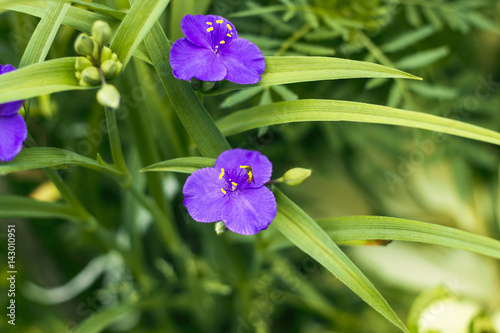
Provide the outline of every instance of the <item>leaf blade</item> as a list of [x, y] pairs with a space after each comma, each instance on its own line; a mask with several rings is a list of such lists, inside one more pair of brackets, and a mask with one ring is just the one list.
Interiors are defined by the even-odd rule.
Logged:
[[142, 172], [148, 172], [165, 171], [185, 173], [192, 173], [197, 170], [206, 167], [213, 167], [215, 163], [215, 159], [211, 158], [203, 157], [188, 157], [182, 158], [173, 159], [153, 164], [144, 168], [139, 171]]

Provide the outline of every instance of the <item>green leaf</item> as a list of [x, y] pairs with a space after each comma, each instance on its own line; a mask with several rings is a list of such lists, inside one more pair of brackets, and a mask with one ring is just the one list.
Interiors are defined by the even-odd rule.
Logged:
[[417, 69], [430, 65], [435, 62], [445, 57], [449, 54], [449, 49], [445, 46], [429, 50], [418, 52], [403, 58], [396, 62], [395, 66], [406, 70], [410, 70]]
[[227, 136], [253, 129], [260, 127], [286, 123], [308, 121], [346, 121], [395, 125], [430, 130], [500, 145], [500, 133], [455, 120], [417, 112], [376, 105], [347, 101], [325, 100], [301, 100], [280, 102], [239, 111], [221, 119], [217, 123], [222, 132]]
[[46, 147], [39, 147], [24, 149], [11, 162], [0, 163], [0, 175], [4, 175], [13, 172], [51, 167], [58, 167], [68, 165], [83, 166], [92, 169], [116, 175], [121, 175], [121, 173], [111, 167], [97, 163], [97, 161], [63, 149]]
[[47, 61], [22, 68], [18, 70], [7, 73], [0, 76], [0, 103], [16, 100], [21, 100], [52, 93], [70, 90], [79, 90], [92, 89], [92, 87], [85, 87], [81, 86], [75, 76], [75, 58], [71, 57]]
[[133, 304], [117, 304], [100, 310], [87, 318], [76, 327], [73, 331], [73, 333], [96, 333], [101, 332], [107, 328], [110, 325], [119, 320], [131, 310], [135, 307]]
[[0, 195], [0, 202], [0, 218], [57, 218], [75, 220], [79, 220], [79, 216], [75, 215], [75, 209], [70, 206], [65, 204], [53, 203], [39, 201], [24, 197], [5, 195]]
[[32, 64], [38, 63], [44, 61], [47, 55], [63, 19], [71, 5], [70, 3], [55, 2], [51, 2], [48, 6], [45, 13], [30, 39], [19, 65], [20, 68]]
[[406, 48], [430, 36], [435, 32], [435, 28], [432, 26], [428, 26], [413, 30], [407, 31], [395, 37], [394, 39], [380, 47], [384, 52], [389, 53], [398, 51]]
[[417, 82], [411, 82], [408, 86], [411, 90], [420, 95], [424, 97], [430, 98], [443, 99], [454, 99], [458, 97], [458, 90], [444, 86], [437, 85], [433, 85], [426, 83], [420, 82], [413, 84]]
[[378, 216], [348, 216], [346, 217], [328, 218], [317, 220], [318, 225], [335, 241], [374, 240], [392, 240], [418, 242], [443, 246], [470, 251], [495, 258], [500, 259], [500, 241], [457, 229], [434, 224], [397, 218]]
[[184, 173], [192, 173], [197, 170], [202, 168], [209, 167], [213, 167], [215, 163], [215, 159], [211, 158], [201, 157], [187, 157], [185, 158], [179, 158], [165, 161], [154, 164], [146, 167], [140, 170], [140, 172], [163, 171], [177, 172]]
[[287, 6], [276, 5], [274, 6], [256, 7], [238, 12], [233, 13], [229, 16], [232, 17], [241, 17], [258, 16], [271, 13], [284, 11], [287, 10]]
[[182, 123], [202, 154], [207, 157], [216, 157], [222, 152], [231, 148], [229, 144], [214, 123], [210, 115], [198, 98], [189, 83], [175, 78], [172, 73], [169, 61], [170, 48], [170, 44], [166, 36], [159, 23], [156, 23], [151, 30], [145, 39], [145, 43], [150, 54], [154, 66], [173, 106]]
[[123, 20], [116, 33], [111, 43], [110, 47], [118, 56], [118, 57], [125, 67], [133, 53], [153, 26], [168, 5], [171, 0], [142, 0], [134, 2], [134, 3], [128, 13]]
[[228, 108], [238, 104], [247, 100], [253, 97], [264, 90], [266, 88], [264, 87], [253, 87], [245, 89], [244, 89], [233, 94], [229, 96], [222, 102], [220, 106], [223, 108]]
[[[266, 69], [262, 77], [261, 81], [253, 86], [265, 86], [315, 81], [354, 78], [392, 78], [421, 79], [417, 77], [399, 70], [372, 63], [339, 58], [323, 57], [272, 57], [265, 57]], [[209, 94], [218, 94], [251, 86], [253, 85], [240, 85], [227, 81], [223, 81], [219, 89]]]
[[288, 101], [296, 100], [298, 99], [298, 95], [295, 94], [295, 93], [285, 86], [279, 85], [274, 85], [276, 86], [272, 86], [272, 88], [275, 92], [281, 96], [283, 100]]
[[296, 205], [277, 189], [274, 192], [278, 206], [278, 213], [271, 226], [276, 228], [296, 246], [316, 260], [333, 274], [366, 302], [404, 332], [409, 332], [383, 297], [366, 277], [338, 247], [318, 225], [318, 224]]

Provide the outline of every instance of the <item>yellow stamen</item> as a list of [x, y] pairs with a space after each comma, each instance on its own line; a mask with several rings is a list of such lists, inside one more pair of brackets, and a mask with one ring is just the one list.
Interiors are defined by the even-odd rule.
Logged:
[[231, 34], [227, 34], [228, 37], [232, 37], [232, 35]]
[[225, 44], [225, 41], [223, 40], [219, 42], [221, 43], [219, 44]]
[[226, 192], [222, 187], [221, 190], [222, 191], [225, 196], [226, 194]]
[[221, 175], [220, 173], [219, 179], [222, 179], [223, 175], [224, 177], [225, 172], [224, 168], [221, 168]]
[[230, 183], [234, 186], [237, 186], [237, 183], [234, 182]]
[[216, 23], [220, 23], [219, 24], [223, 23], [223, 20], [216, 20]]
[[215, 28], [211, 27], [207, 29], [207, 32], [210, 32], [214, 30], [214, 29]]
[[232, 28], [230, 25], [231, 24], [227, 24], [227, 27], [231, 32]]
[[212, 22], [206, 22], [207, 25], [212, 25]]
[[240, 168], [245, 169], [247, 169], [247, 166], [245, 165], [241, 165]]

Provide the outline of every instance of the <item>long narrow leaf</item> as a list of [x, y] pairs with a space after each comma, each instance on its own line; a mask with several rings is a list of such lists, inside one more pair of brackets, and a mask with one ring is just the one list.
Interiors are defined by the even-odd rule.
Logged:
[[500, 259], [500, 241], [468, 232], [435, 224], [397, 218], [378, 216], [346, 216], [348, 217], [327, 218], [318, 220], [318, 225], [335, 241], [372, 240], [376, 239], [418, 242], [438, 245], [461, 249]]
[[330, 100], [300, 100], [280, 102], [239, 111], [228, 116], [218, 121], [218, 126], [225, 135], [231, 135], [248, 130], [277, 124], [307, 121], [346, 121], [404, 126], [435, 131], [500, 145], [500, 133], [462, 122], [450, 119], [422, 113], [375, 105], [355, 102]]
[[240, 89], [244, 87], [259, 86], [265, 86], [325, 80], [330, 80], [354, 78], [390, 78], [421, 79], [415, 76], [396, 69], [368, 62], [329, 57], [287, 57], [269, 56], [265, 58], [266, 69], [260, 82], [254, 85], [240, 85], [232, 82], [224, 81], [218, 89], [210, 94], [214, 95]]
[[408, 332], [404, 325], [383, 297], [366, 277], [338, 247], [324, 231], [319, 227], [317, 223], [278, 190], [274, 190], [278, 206], [278, 213], [271, 226], [276, 228], [295, 245], [316, 260], [333, 274], [366, 302], [404, 332]]
[[141, 0], [134, 3], [127, 15], [123, 20], [112, 41], [110, 47], [118, 56], [124, 66], [128, 63], [133, 53], [153, 26], [168, 5], [171, 0]]
[[192, 173], [197, 170], [201, 168], [208, 167], [213, 167], [216, 160], [212, 158], [200, 157], [187, 157], [185, 158], [179, 158], [165, 161], [154, 164], [144, 168], [139, 171], [143, 172], [160, 171], [165, 171], [185, 173]]
[[57, 218], [75, 220], [79, 219], [77, 215], [75, 215], [75, 210], [69, 206], [64, 204], [52, 203], [39, 201], [24, 197], [5, 195], [0, 195], [0, 207], [3, 207], [0, 211], [0, 218]]
[[71, 57], [47, 61], [22, 68], [18, 70], [7, 73], [0, 76], [0, 103], [16, 100], [21, 100], [52, 93], [71, 90], [78, 90], [93, 89], [90, 87], [85, 87], [81, 86], [75, 76], [75, 58]]

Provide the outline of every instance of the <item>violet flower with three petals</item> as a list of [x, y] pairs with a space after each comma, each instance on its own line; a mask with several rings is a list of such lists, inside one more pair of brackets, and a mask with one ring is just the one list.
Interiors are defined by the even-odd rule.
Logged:
[[[0, 104], [0, 161], [4, 162], [11, 161], [22, 149], [23, 144], [27, 137], [27, 127], [24, 118], [18, 113], [25, 102], [22, 100]], [[8, 64], [4, 66], [0, 64], [0, 75], [16, 70], [17, 69]]]
[[172, 45], [170, 56], [170, 62], [173, 69], [173, 73], [176, 78], [188, 81], [194, 78], [203, 81], [217, 81], [226, 80], [241, 84], [254, 84], [260, 81], [260, 75], [264, 72], [265, 66], [264, 56], [258, 47], [246, 39], [240, 38], [233, 24], [223, 17], [212, 15], [192, 15], [188, 14], [181, 20], [181, 28], [186, 37], [178, 40]]
[[246, 235], [253, 235], [267, 228], [273, 220], [277, 212], [277, 207], [274, 195], [265, 185], [270, 179], [272, 172], [272, 165], [268, 158], [259, 152], [240, 149], [233, 149], [224, 152], [218, 157], [213, 168], [205, 168], [197, 170], [188, 178], [183, 187], [184, 203], [190, 215], [195, 221], [207, 223], [223, 221], [228, 229], [236, 233]]

